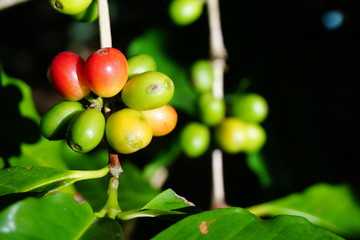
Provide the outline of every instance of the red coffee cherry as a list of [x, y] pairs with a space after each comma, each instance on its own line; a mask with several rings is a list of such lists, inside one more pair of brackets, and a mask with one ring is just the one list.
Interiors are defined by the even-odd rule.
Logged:
[[80, 56], [75, 53], [69, 51], [61, 52], [54, 57], [49, 66], [47, 75], [50, 82], [56, 91], [66, 99], [69, 100], [73, 100], [77, 101], [83, 98], [91, 92], [90, 88], [88, 87], [84, 71], [84, 66], [85, 62]]
[[128, 75], [128, 64], [126, 58], [122, 52], [117, 49], [113, 48], [101, 48], [90, 55], [86, 61], [85, 66], [85, 71], [87, 82], [92, 91], [97, 95], [101, 97], [107, 98], [112, 97], [119, 93], [122, 89], [127, 81]]

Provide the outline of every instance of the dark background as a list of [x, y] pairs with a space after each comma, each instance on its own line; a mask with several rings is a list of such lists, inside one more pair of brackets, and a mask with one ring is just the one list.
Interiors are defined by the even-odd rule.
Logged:
[[[252, 79], [249, 90], [262, 94], [268, 101], [270, 108], [269, 118], [263, 123], [268, 135], [268, 141], [263, 151], [275, 182], [274, 186], [265, 190], [260, 186], [255, 175], [248, 169], [243, 156], [224, 155], [225, 182], [228, 202], [233, 205], [244, 207], [302, 190], [308, 186], [318, 182], [340, 183], [349, 182], [359, 190], [358, 156], [360, 132], [358, 118], [359, 105], [358, 92], [360, 54], [359, 22], [360, 2], [334, 0], [254, 1], [247, 0], [237, 2], [235, 7], [233, 1], [221, 1], [221, 14], [225, 44], [229, 54], [227, 61], [228, 69], [225, 75], [225, 91], [231, 93], [242, 78]], [[97, 23], [87, 25], [77, 24], [69, 17], [54, 12], [46, 1], [33, 1], [0, 11], [0, 62], [8, 75], [24, 80], [32, 87], [36, 106], [41, 114], [52, 105], [61, 99], [49, 86], [46, 76], [46, 70], [49, 62], [59, 52], [65, 50], [74, 50], [85, 55], [90, 51], [99, 47]], [[170, 31], [173, 40], [171, 54], [185, 66], [191, 63], [194, 59], [207, 57], [209, 53], [207, 17], [205, 12], [201, 19], [188, 27], [179, 27], [172, 24], [167, 14], [168, 1], [110, 1], [112, 20], [113, 46], [124, 51], [131, 41], [151, 27], [160, 26]], [[181, 195], [203, 208], [208, 208], [210, 199], [211, 173], [207, 155], [197, 160], [188, 159], [183, 155], [170, 169], [170, 176], [165, 186], [172, 188]], [[321, 22], [321, 15], [333, 9], [341, 10], [345, 17], [343, 25], [336, 30], [327, 30]], [[81, 30], [87, 30], [86, 34], [73, 34]], [[144, 220], [145, 226], [150, 220]]]

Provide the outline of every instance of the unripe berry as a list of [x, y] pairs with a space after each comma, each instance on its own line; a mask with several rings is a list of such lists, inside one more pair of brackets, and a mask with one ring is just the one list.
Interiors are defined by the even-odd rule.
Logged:
[[108, 143], [113, 149], [119, 153], [126, 154], [134, 153], [135, 152], [146, 147], [151, 141], [153, 136], [152, 129], [145, 116], [140, 112], [136, 110], [128, 108], [123, 109], [119, 110], [109, 116], [106, 125], [106, 138]]
[[259, 123], [263, 122], [266, 118], [268, 114], [268, 106], [267, 102], [264, 97], [256, 93], [247, 93], [245, 94], [237, 95], [232, 99], [231, 104], [231, 111], [232, 115], [241, 119], [245, 121]]
[[128, 78], [131, 78], [142, 73], [150, 71], [156, 71], [157, 69], [157, 65], [153, 57], [147, 54], [138, 54], [133, 56], [128, 59], [128, 67], [129, 71]]
[[210, 143], [210, 136], [211, 136], [209, 128], [205, 125], [201, 123], [197, 122], [190, 122], [181, 130], [180, 137], [180, 144], [184, 152], [187, 156], [191, 158], [195, 158], [199, 157], [205, 153], [209, 147]]
[[[52, 8], [59, 12], [64, 14], [73, 15], [79, 13], [83, 11], [91, 4], [92, 0], [55, 0], [50, 0], [50, 5], [51, 3]], [[97, 1], [95, 0], [93, 0], [93, 1]]]
[[69, 124], [67, 131], [67, 142], [71, 149], [77, 152], [85, 153], [90, 151], [94, 149], [95, 147], [99, 145], [103, 137], [105, 128], [105, 118], [103, 114], [99, 111], [95, 109], [88, 109], [83, 111], [74, 117]]
[[222, 150], [227, 153], [234, 154], [243, 151], [246, 146], [247, 142], [246, 123], [238, 118], [232, 117], [228, 117], [221, 122], [215, 129], [215, 139], [217, 143]]
[[174, 0], [170, 2], [169, 9], [169, 14], [174, 23], [181, 26], [188, 25], [194, 22], [201, 16], [203, 9], [204, 1], [200, 0]]
[[50, 140], [59, 140], [65, 138], [66, 132], [68, 125], [75, 115], [85, 110], [84, 106], [80, 103], [75, 101], [64, 101], [56, 104], [49, 109], [42, 117], [39, 126], [42, 135], [46, 138]]
[[174, 94], [174, 85], [172, 80], [166, 75], [160, 72], [154, 72], [145, 72], [134, 77], [128, 80], [121, 93], [121, 97], [124, 103], [130, 108], [138, 110], [148, 110], [158, 108], [164, 105], [169, 103], [172, 98]]

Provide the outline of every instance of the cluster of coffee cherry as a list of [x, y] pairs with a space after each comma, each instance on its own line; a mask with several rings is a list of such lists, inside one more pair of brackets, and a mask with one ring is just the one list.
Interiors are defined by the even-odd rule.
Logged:
[[52, 59], [48, 69], [48, 79], [54, 88], [65, 100], [54, 105], [42, 116], [40, 123], [40, 129], [43, 136], [50, 140], [56, 140], [65, 139], [72, 150], [85, 153], [91, 151], [101, 143], [103, 138], [108, 145], [118, 153], [127, 154], [133, 153], [147, 146], [154, 136], [163, 136], [171, 132], [176, 126], [178, 117], [175, 109], [169, 103], [174, 94], [174, 85], [172, 80], [162, 72], [158, 72], [155, 60], [149, 54], [138, 54], [127, 59], [122, 52], [115, 48], [102, 48], [90, 54], [86, 61], [78, 54], [68, 51], [61, 52]]
[[259, 94], [247, 92], [234, 94], [231, 98], [218, 98], [214, 96], [212, 91], [214, 79], [213, 69], [210, 61], [202, 59], [193, 63], [191, 70], [191, 79], [192, 85], [198, 95], [197, 104], [197, 112], [198, 120], [192, 121], [188, 123], [181, 129], [180, 142], [183, 150], [186, 155], [193, 158], [202, 156], [210, 147], [212, 143], [228, 154], [234, 154], [242, 152], [250, 153], [259, 151], [266, 142], [266, 133], [261, 124], [266, 118], [268, 114], [268, 104], [264, 97]]

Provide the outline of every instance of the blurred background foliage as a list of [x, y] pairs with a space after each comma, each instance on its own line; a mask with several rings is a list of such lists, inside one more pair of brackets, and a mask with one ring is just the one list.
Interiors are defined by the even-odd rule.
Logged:
[[[360, 47], [359, 18], [360, 2], [327, 0], [264, 1], [256, 2], [247, 0], [239, 2], [221, 1], [222, 27], [229, 56], [227, 60], [228, 67], [225, 76], [225, 92], [230, 95], [235, 92], [241, 82], [248, 78], [250, 84], [247, 90], [262, 94], [267, 100], [270, 107], [270, 115], [263, 124], [269, 137], [263, 151], [273, 182], [270, 188], [264, 189], [255, 175], [249, 170], [243, 155], [224, 155], [225, 186], [229, 205], [244, 207], [274, 199], [305, 188], [318, 182], [339, 183], [347, 182], [359, 190], [360, 179], [357, 167], [360, 130], [357, 114], [359, 107], [358, 92]], [[167, 14], [168, 1], [125, 1], [109, 0], [112, 27], [113, 46], [123, 51], [128, 56], [145, 49], [159, 62], [160, 71], [168, 73], [175, 83], [177, 94], [174, 105], [179, 107], [179, 124], [175, 132], [168, 136], [153, 141], [148, 149], [131, 155], [127, 159], [140, 167], [145, 165], [149, 153], [154, 154], [168, 144], [184, 123], [193, 118], [191, 92], [186, 82], [188, 68], [197, 59], [209, 57], [209, 47], [208, 26], [206, 13], [194, 24], [184, 27], [174, 25]], [[68, 16], [59, 14], [51, 9], [47, 1], [31, 1], [0, 11], [0, 63], [7, 75], [23, 80], [31, 86], [36, 108], [41, 115], [52, 105], [62, 100], [52, 89], [47, 80], [46, 73], [49, 62], [59, 51], [68, 50], [76, 52], [85, 58], [100, 46], [97, 22], [89, 23], [76, 22]], [[198, 159], [189, 159], [181, 153], [169, 169], [170, 174], [163, 188], [170, 187], [202, 208], [207, 208], [210, 203], [211, 176], [210, 153]], [[325, 22], [326, 12], [338, 10], [342, 19], [337, 26]], [[0, 113], [1, 119], [7, 118], [9, 109], [5, 107]], [[1, 92], [1, 101], [6, 104], [5, 93]], [[145, 224], [152, 220], [144, 219]]]

